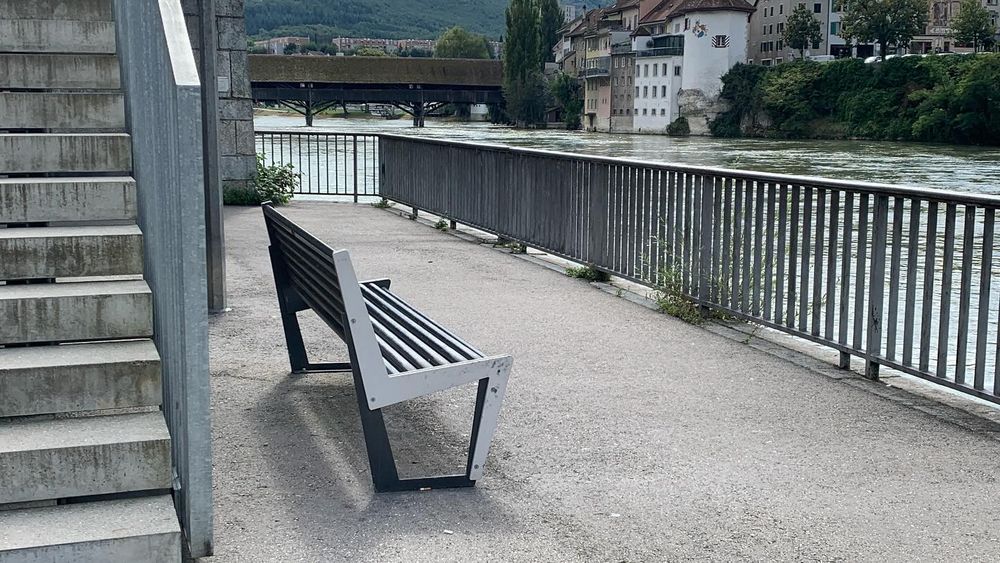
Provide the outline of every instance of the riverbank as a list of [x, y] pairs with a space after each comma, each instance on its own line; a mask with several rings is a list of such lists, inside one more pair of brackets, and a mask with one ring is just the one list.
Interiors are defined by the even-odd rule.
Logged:
[[1000, 147], [1000, 54], [986, 54], [895, 58], [878, 64], [866, 64], [855, 58], [824, 63], [801, 61], [770, 67], [739, 64], [723, 77], [722, 99], [731, 107], [709, 125], [715, 136], [808, 139], [855, 139], [929, 142]]

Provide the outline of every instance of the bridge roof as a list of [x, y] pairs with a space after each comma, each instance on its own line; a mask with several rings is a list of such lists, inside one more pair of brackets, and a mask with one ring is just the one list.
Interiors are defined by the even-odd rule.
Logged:
[[249, 60], [249, 72], [252, 83], [284, 83], [301, 82], [343, 84], [411, 84], [484, 87], [489, 88], [499, 88], [502, 83], [501, 61], [491, 60], [347, 56], [341, 57], [265, 55], [250, 55]]

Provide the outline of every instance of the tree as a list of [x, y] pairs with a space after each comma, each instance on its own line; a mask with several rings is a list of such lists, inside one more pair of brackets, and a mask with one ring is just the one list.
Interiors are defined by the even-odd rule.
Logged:
[[558, 0], [539, 0], [539, 38], [540, 60], [546, 62], [551, 62], [555, 60], [553, 49], [560, 39], [559, 30], [564, 24], [565, 20], [563, 12], [559, 4]]
[[286, 55], [290, 55], [298, 53], [298, 47], [295, 43], [290, 43], [285, 45], [283, 52]]
[[804, 51], [811, 46], [820, 42], [822, 38], [820, 22], [813, 17], [812, 11], [800, 3], [788, 16], [782, 37], [785, 43], [791, 48], [798, 50], [800, 58], [804, 58]]
[[842, 21], [842, 31], [841, 36], [865, 43], [876, 42], [880, 45], [880, 56], [885, 57], [888, 53], [888, 46], [905, 44], [910, 42], [913, 36], [924, 32], [928, 17], [927, 0], [849, 0], [846, 4], [847, 12]]
[[387, 56], [386, 52], [380, 49], [366, 46], [358, 48], [354, 53], [355, 56], [376, 57], [383, 57]]
[[434, 51], [434, 56], [440, 58], [481, 59], [491, 59], [489, 45], [485, 37], [473, 34], [460, 27], [456, 26], [447, 30], [438, 38]]
[[539, 44], [539, 14], [535, 0], [511, 0], [506, 12], [506, 41], [504, 42], [503, 89], [507, 104], [507, 112], [520, 126], [537, 123], [544, 112], [544, 97], [545, 93], [544, 80], [541, 75], [541, 64]]
[[952, 35], [957, 43], [969, 44], [973, 46], [974, 51], [978, 51], [980, 47], [988, 47], [994, 42], [997, 31], [991, 20], [991, 14], [982, 4], [979, 0], [962, 0], [958, 14], [953, 17], [950, 24]]
[[580, 128], [581, 124], [581, 114], [583, 107], [583, 99], [580, 90], [580, 84], [578, 80], [564, 73], [560, 72], [557, 76], [550, 84], [551, 94], [557, 104], [562, 108], [567, 129], [575, 130]]

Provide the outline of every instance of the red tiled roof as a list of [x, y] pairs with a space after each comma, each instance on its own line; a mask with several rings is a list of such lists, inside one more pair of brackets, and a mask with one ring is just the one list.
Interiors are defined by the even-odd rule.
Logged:
[[756, 10], [747, 0], [682, 0], [677, 6], [666, 14], [667, 17], [674, 17], [693, 12], [718, 11], [734, 11], [750, 13]]

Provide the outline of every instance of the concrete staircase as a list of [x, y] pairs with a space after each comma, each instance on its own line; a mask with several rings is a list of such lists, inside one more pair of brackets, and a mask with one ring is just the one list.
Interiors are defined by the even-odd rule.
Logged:
[[53, 561], [180, 561], [181, 535], [170, 492], [172, 485], [170, 436], [161, 411], [160, 359], [153, 341], [152, 293], [143, 279], [143, 236], [136, 222], [136, 185], [131, 176], [131, 141], [126, 129], [111, 0], [0, 0], [0, 559], [3, 563]]

